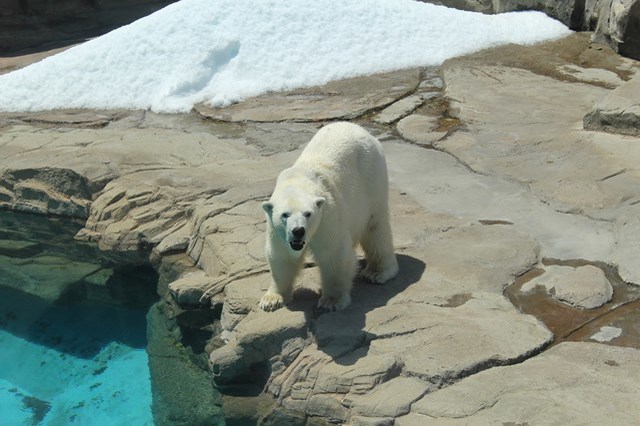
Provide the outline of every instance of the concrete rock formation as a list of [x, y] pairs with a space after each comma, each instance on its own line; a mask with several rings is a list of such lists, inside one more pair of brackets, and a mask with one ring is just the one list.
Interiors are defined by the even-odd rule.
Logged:
[[599, 2], [601, 4], [599, 14], [598, 24], [595, 30], [594, 41], [607, 43], [619, 53], [623, 55], [637, 59], [640, 59], [640, 1], [634, 0], [612, 0]]
[[[583, 127], [584, 117], [605, 100], [625, 109], [619, 93], [636, 83], [639, 64], [589, 42], [589, 34], [575, 34], [564, 39], [535, 46], [505, 46], [450, 60], [438, 69], [409, 70], [350, 80], [348, 88], [326, 97], [327, 87], [306, 89], [304, 94], [270, 94], [219, 110], [199, 109], [192, 114], [164, 116], [138, 111], [58, 111], [54, 113], [0, 115], [0, 202], [3, 208], [80, 217], [87, 222], [76, 238], [97, 241], [101, 248], [129, 251], [150, 247], [161, 268], [174, 268], [172, 279], [159, 285], [166, 290], [165, 309], [185, 330], [216, 332], [203, 346], [214, 382], [229, 395], [241, 387], [258, 387], [272, 400], [247, 403], [252, 421], [265, 425], [285, 424], [420, 425], [430, 422], [470, 423], [625, 422], [640, 417], [637, 367], [640, 342], [636, 324], [640, 312], [639, 219], [640, 147], [638, 136]], [[297, 158], [300, 149], [324, 122], [349, 119], [366, 127], [382, 141], [389, 167], [391, 216], [401, 275], [384, 286], [372, 286], [357, 278], [351, 308], [317, 316], [312, 309], [318, 298], [318, 270], [312, 261], [304, 266], [292, 304], [273, 313], [262, 312], [257, 304], [271, 280], [263, 254], [264, 216], [259, 204], [270, 196], [277, 173]], [[234, 407], [227, 412], [242, 413], [242, 403], [227, 394], [221, 403]], [[33, 248], [14, 243], [10, 246], [27, 252]]]

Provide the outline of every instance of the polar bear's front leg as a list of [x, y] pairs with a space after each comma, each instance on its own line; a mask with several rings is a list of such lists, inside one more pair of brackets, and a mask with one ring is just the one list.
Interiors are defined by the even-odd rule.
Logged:
[[316, 259], [320, 270], [322, 283], [322, 294], [318, 302], [318, 309], [321, 311], [340, 311], [347, 307], [351, 302], [351, 298], [350, 294], [353, 282], [357, 269], [357, 258], [351, 244], [345, 243], [336, 249], [329, 248], [318, 254], [314, 253]]
[[297, 275], [302, 265], [302, 257], [294, 257], [293, 256], [268, 256], [272, 279], [272, 283], [267, 291], [263, 296], [259, 302], [260, 308], [265, 311], [273, 311], [281, 307], [291, 300], [294, 282]]

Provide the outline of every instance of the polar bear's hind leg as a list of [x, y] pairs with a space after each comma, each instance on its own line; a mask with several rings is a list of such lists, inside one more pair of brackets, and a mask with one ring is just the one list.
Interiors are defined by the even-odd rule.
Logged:
[[361, 240], [361, 245], [365, 253], [367, 264], [366, 268], [362, 271], [361, 276], [373, 283], [380, 284], [387, 282], [396, 276], [398, 272], [398, 265], [394, 250], [391, 229], [387, 214], [383, 218], [372, 215], [368, 227]]

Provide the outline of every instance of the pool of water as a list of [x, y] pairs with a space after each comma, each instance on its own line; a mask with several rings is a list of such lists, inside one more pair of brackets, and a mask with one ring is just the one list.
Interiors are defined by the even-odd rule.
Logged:
[[146, 334], [147, 325], [145, 316], [149, 308], [157, 299], [156, 291], [157, 273], [141, 259], [101, 252], [92, 244], [78, 242], [72, 239], [82, 224], [71, 221], [0, 211], [0, 403], [1, 423], [9, 425], [104, 425], [120, 424], [153, 425], [152, 397]]

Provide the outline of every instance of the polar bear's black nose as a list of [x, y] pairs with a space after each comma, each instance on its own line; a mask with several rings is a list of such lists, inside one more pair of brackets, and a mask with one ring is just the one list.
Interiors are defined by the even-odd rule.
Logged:
[[300, 239], [304, 237], [305, 235], [305, 228], [303, 227], [297, 227], [292, 230], [293, 237]]

